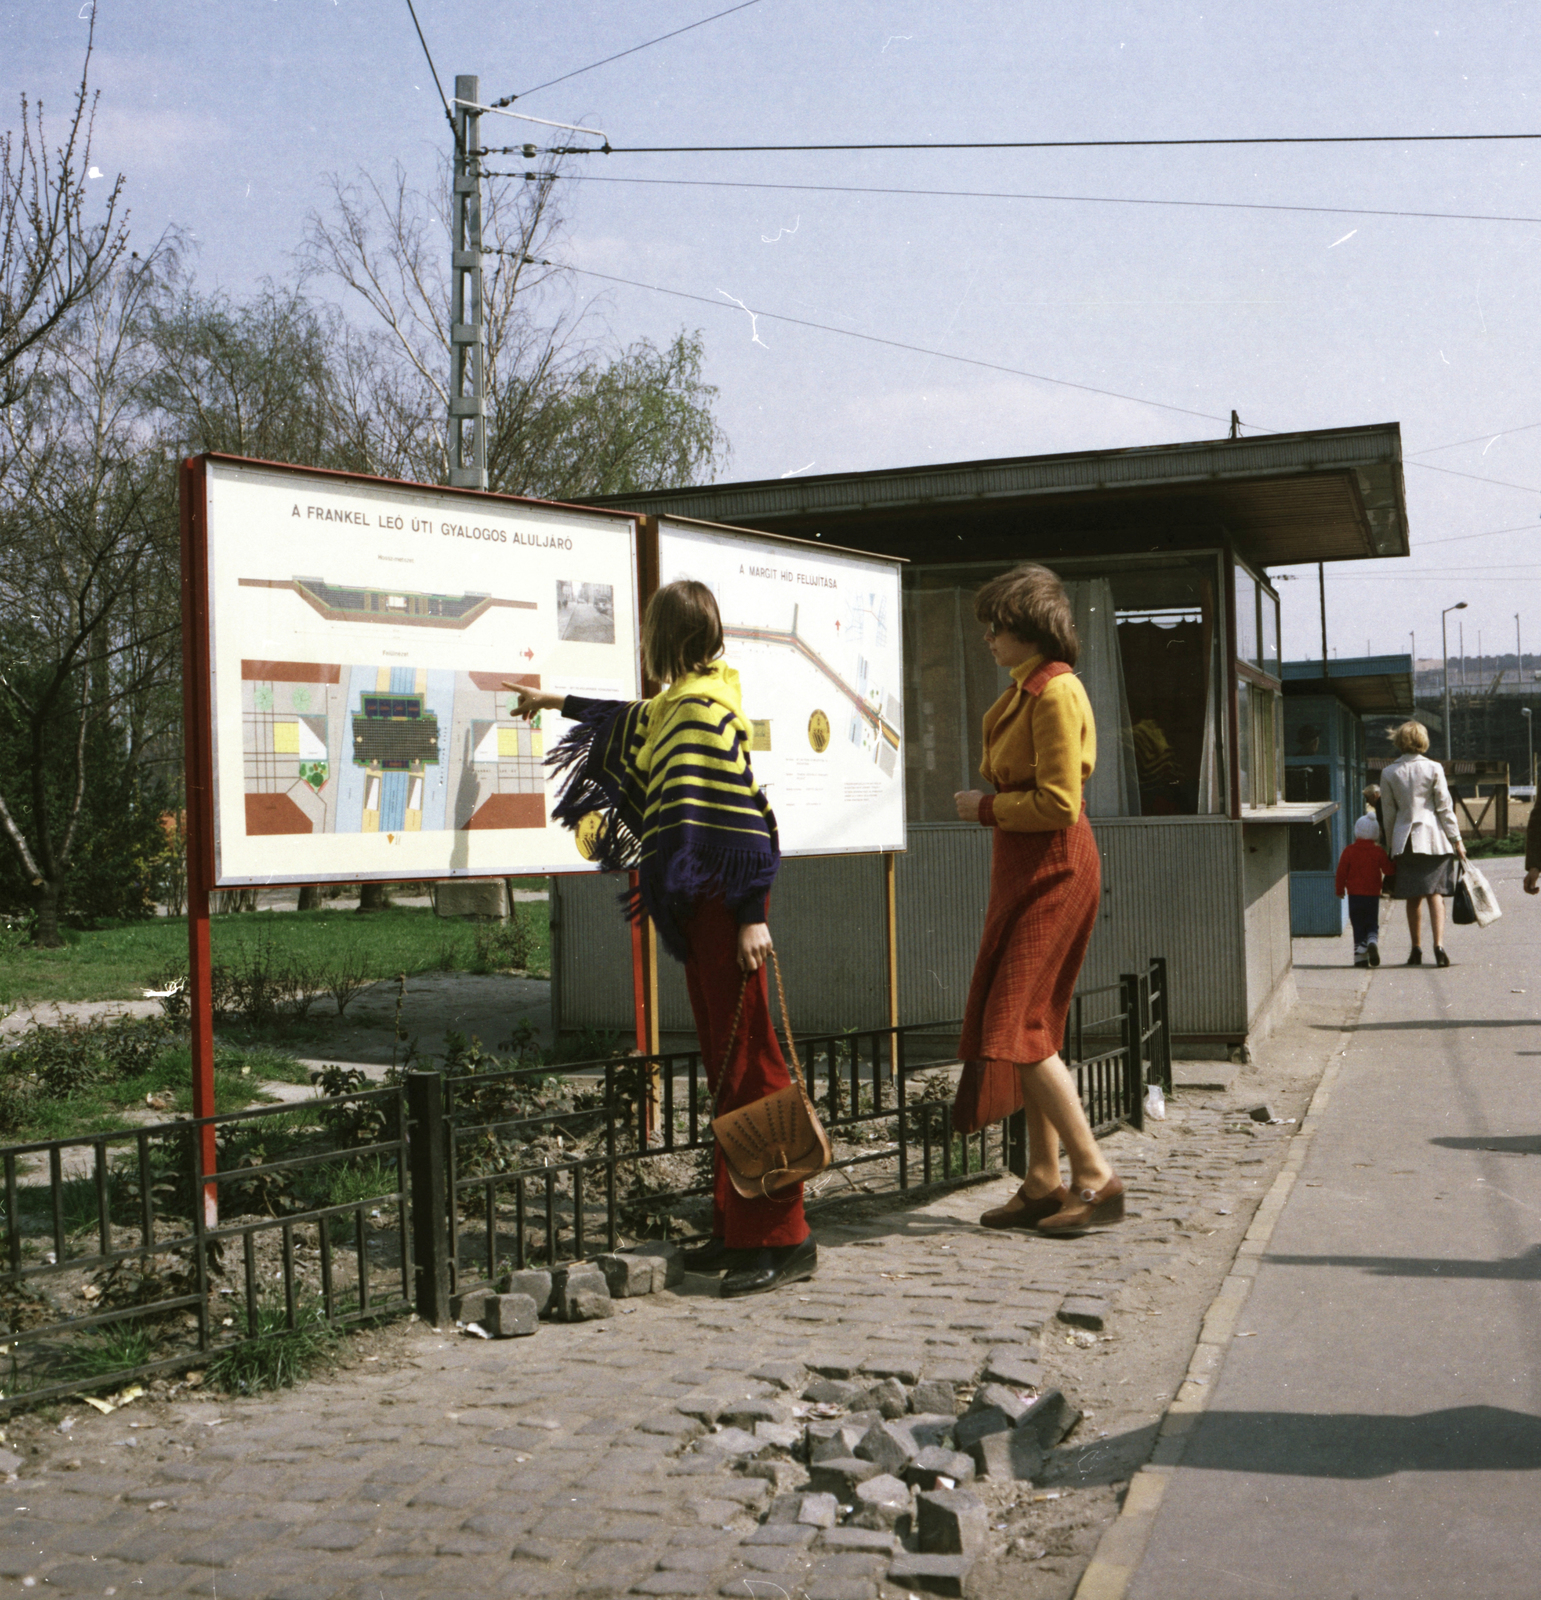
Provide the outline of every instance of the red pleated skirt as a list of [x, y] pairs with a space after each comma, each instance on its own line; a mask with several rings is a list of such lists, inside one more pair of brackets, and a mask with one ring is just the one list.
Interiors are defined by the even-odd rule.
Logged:
[[954, 1106], [954, 1129], [969, 1133], [1016, 1112], [1023, 1104], [1016, 1064], [1044, 1060], [1062, 1048], [1069, 1009], [1096, 917], [1101, 887], [1100, 858], [1085, 811], [1070, 828], [1048, 832], [994, 831], [990, 897], [957, 1054], [965, 1063]]

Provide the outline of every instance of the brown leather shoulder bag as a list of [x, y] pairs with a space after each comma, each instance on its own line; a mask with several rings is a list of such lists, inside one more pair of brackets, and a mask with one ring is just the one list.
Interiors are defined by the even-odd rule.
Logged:
[[[768, 1198], [827, 1169], [832, 1159], [830, 1142], [806, 1089], [791, 1030], [779, 963], [774, 949], [771, 956], [793, 1082], [788, 1087], [748, 1105], [715, 1116], [711, 1125], [734, 1189], [745, 1198]], [[749, 977], [744, 977], [732, 1028], [719, 1070], [719, 1101], [741, 1022]]]

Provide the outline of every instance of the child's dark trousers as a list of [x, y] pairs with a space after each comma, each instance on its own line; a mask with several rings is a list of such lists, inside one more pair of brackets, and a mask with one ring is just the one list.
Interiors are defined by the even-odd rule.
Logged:
[[1351, 895], [1347, 896], [1349, 916], [1353, 932], [1356, 951], [1361, 951], [1372, 943], [1378, 943], [1378, 926], [1379, 896]]

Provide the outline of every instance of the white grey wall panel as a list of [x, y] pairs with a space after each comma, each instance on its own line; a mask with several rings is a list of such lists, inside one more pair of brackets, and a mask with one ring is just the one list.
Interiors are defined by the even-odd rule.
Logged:
[[1243, 827], [1247, 1020], [1254, 1020], [1292, 964], [1289, 901], [1289, 827], [1277, 825], [1255, 825]]
[[[880, 1023], [885, 1015], [884, 901], [880, 856], [831, 856], [784, 860], [771, 899], [770, 919], [797, 1031], [817, 1033]], [[585, 1027], [628, 1032], [635, 1027], [630, 970], [630, 940], [617, 903], [623, 878], [596, 875], [562, 877], [558, 887], [554, 962], [557, 969], [556, 1022], [562, 1030]], [[660, 1028], [666, 1033], [694, 1031], [682, 966], [661, 950], [659, 969]]]
[[590, 1028], [629, 1033], [634, 1029], [630, 936], [617, 902], [625, 884], [625, 875], [573, 874], [551, 879], [553, 996], [553, 1024], [560, 1030]]
[[[1158, 954], [1170, 962], [1174, 1033], [1242, 1038], [1257, 1007], [1270, 994], [1289, 964], [1287, 829], [1248, 829], [1261, 839], [1244, 868], [1243, 826], [1226, 818], [1105, 819], [1093, 824], [1103, 863], [1104, 895], [1082, 982], [1090, 986], [1110, 983]], [[876, 857], [822, 857], [784, 861], [772, 900], [771, 922], [784, 967], [796, 1027], [807, 1033], [878, 1024], [885, 1007], [881, 860]], [[990, 833], [983, 829], [920, 826], [910, 830], [910, 849], [897, 860], [901, 1020], [907, 1024], [961, 1016], [988, 900]], [[555, 899], [558, 1026], [628, 1030], [633, 1026], [628, 937], [616, 905], [619, 879], [572, 877], [562, 879]], [[666, 957], [660, 967], [661, 1028], [686, 1033], [693, 1028], [680, 967]]]
[[1172, 990], [1174, 1034], [1243, 1037], [1247, 1021], [1241, 873], [1241, 825], [1224, 818], [1094, 820], [1093, 828], [1103, 860], [1104, 898], [1082, 978], [1088, 987], [1110, 983], [1155, 955], [1167, 957]]
[[908, 851], [896, 859], [901, 1022], [906, 1024], [961, 1018], [983, 926], [989, 891], [991, 832], [984, 828], [923, 825], [910, 828]]

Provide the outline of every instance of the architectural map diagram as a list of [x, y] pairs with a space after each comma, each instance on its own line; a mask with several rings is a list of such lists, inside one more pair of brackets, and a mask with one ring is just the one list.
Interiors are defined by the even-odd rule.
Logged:
[[898, 565], [878, 557], [666, 520], [660, 522], [661, 582], [692, 576], [712, 587], [722, 613], [728, 662], [741, 674], [745, 718], [751, 723], [753, 768], [776, 813], [784, 854], [904, 849], [902, 662]]
[[485, 594], [441, 595], [343, 586], [312, 578], [281, 580], [240, 578], [239, 587], [275, 589], [294, 592], [327, 621], [361, 622], [463, 630], [496, 607], [533, 611], [539, 609], [535, 601], [494, 598]]
[[570, 833], [550, 821], [557, 782], [543, 763], [557, 720], [515, 721], [517, 689], [603, 681], [622, 699], [639, 695], [636, 524], [625, 515], [211, 457], [202, 468], [208, 575], [216, 870], [218, 885], [420, 879], [580, 870], [586, 865]]
[[417, 833], [447, 830], [544, 828], [546, 821], [543, 733], [511, 715], [516, 696], [502, 684], [518, 681], [539, 688], [539, 678], [529, 674], [275, 661], [242, 660], [246, 835], [259, 836], [325, 833]]

